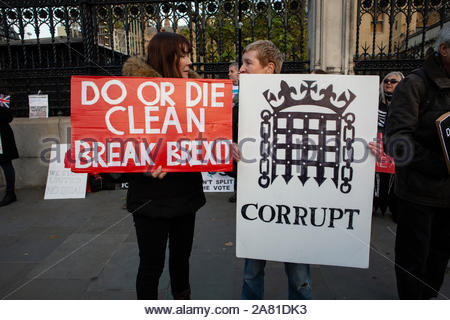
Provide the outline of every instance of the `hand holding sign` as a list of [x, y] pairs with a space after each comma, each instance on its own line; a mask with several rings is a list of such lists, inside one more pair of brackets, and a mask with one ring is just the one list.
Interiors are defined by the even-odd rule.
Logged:
[[369, 148], [376, 157], [376, 167], [375, 165], [376, 172], [380, 172], [392, 174], [395, 174], [395, 166], [394, 159], [388, 155], [384, 152], [383, 141], [383, 134], [380, 132], [378, 132], [377, 137], [377, 142], [369, 142]]
[[155, 178], [163, 179], [167, 173], [168, 172], [162, 172], [162, 168], [160, 165], [156, 170], [152, 172], [152, 176]]
[[381, 150], [381, 144], [377, 142], [369, 142], [368, 146], [369, 148], [369, 149], [376, 158], [378, 160], [380, 158]]

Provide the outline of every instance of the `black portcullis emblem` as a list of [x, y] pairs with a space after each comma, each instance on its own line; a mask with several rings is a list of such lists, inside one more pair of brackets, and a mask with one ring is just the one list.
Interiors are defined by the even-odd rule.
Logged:
[[[262, 187], [267, 188], [281, 175], [287, 185], [296, 175], [303, 185], [312, 177], [320, 187], [329, 178], [342, 193], [350, 193], [353, 176], [352, 163], [354, 159], [354, 151], [355, 129], [353, 125], [356, 116], [352, 113], [344, 113], [357, 96], [348, 89], [348, 98], [343, 91], [338, 98], [331, 85], [319, 91], [319, 99], [313, 99], [312, 93], [317, 93], [318, 87], [316, 81], [304, 81], [300, 86], [299, 91], [294, 87], [288, 85], [285, 81], [281, 81], [278, 96], [268, 90], [262, 93], [273, 110], [263, 110], [261, 114], [262, 120], [260, 130], [261, 139], [260, 150], [261, 159], [259, 165], [260, 176], [257, 183]], [[305, 112], [293, 110], [289, 111], [290, 107], [299, 107], [306, 106], [326, 108], [330, 112]], [[343, 143], [342, 154], [345, 165], [341, 167], [340, 162], [340, 151]], [[302, 98], [296, 99], [297, 94]]]

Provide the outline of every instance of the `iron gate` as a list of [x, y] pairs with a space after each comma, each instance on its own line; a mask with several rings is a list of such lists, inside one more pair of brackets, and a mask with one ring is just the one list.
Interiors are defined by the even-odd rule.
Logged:
[[355, 64], [354, 69], [356, 74], [378, 74], [382, 76], [391, 71], [400, 71], [406, 74], [421, 66], [427, 54], [431, 53], [437, 34], [444, 24], [450, 23], [450, 2], [446, 0], [358, 0], [357, 6], [357, 22], [355, 52], [354, 60]]
[[270, 39], [279, 47], [285, 57], [283, 72], [299, 73], [308, 71], [306, 43], [307, 25], [305, 1], [297, 0], [199, 0], [195, 1], [91, 0], [14, 0], [5, 2], [0, 0], [0, 87], [3, 93], [11, 95], [11, 103], [16, 116], [28, 116], [28, 95], [39, 91], [49, 95], [50, 116], [70, 115], [70, 76], [75, 75], [119, 75], [122, 64], [129, 55], [144, 55], [146, 44], [155, 33], [162, 30], [180, 32], [189, 39], [193, 47], [192, 58], [194, 70], [206, 77], [226, 77], [229, 61], [240, 60], [242, 48], [257, 39]]

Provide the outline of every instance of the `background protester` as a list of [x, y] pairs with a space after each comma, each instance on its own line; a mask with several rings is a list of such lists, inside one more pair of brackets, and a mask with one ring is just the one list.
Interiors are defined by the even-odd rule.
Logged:
[[1, 95], [0, 112], [0, 165], [3, 170], [6, 182], [6, 192], [3, 198], [0, 202], [0, 207], [5, 206], [17, 200], [15, 193], [15, 171], [12, 162], [12, 160], [19, 157], [15, 141], [13, 132], [9, 124], [13, 119], [9, 106], [10, 106], [10, 101], [9, 96]]
[[[240, 69], [240, 74], [269, 74], [280, 73], [283, 62], [282, 56], [280, 52], [272, 42], [267, 40], [260, 40], [250, 44], [244, 49], [242, 60], [243, 63]], [[288, 279], [288, 299], [312, 299], [312, 291], [310, 275], [310, 266], [307, 264], [293, 263], [284, 262], [284, 266]], [[263, 299], [264, 295], [264, 272], [266, 261], [254, 259], [245, 259], [243, 286], [241, 298], [246, 300], [249, 299]], [[240, 158], [239, 151], [235, 144], [233, 154], [238, 162]]]
[[[375, 172], [375, 185], [373, 207], [375, 213], [379, 208], [382, 214], [384, 214], [389, 206], [389, 208], [395, 220], [395, 197], [392, 188], [394, 180], [393, 175], [389, 173], [379, 172]], [[395, 71], [389, 73], [384, 77], [380, 86], [380, 90], [378, 112], [378, 132], [384, 134], [389, 106], [391, 103], [394, 91], [399, 82], [404, 79], [404, 75], [401, 72]], [[379, 152], [374, 143], [371, 143], [371, 149], [374, 153]]]
[[[136, 284], [138, 299], [157, 299], [159, 279], [164, 267], [166, 245], [169, 240], [169, 270], [172, 294], [175, 299], [190, 299], [189, 266], [189, 259], [192, 247], [196, 211], [205, 204], [201, 173], [197, 172], [173, 173], [163, 173], [160, 167], [152, 173], [134, 173], [124, 175], [120, 180], [128, 181], [127, 208], [133, 215], [136, 230], [140, 260]], [[191, 47], [187, 39], [178, 34], [166, 32], [160, 32], [151, 39], [148, 45], [147, 56], [145, 61], [138, 57], [131, 57], [125, 63], [122, 71], [124, 76], [186, 78], [200, 78], [197, 74], [190, 70], [191, 62], [189, 55]]]
[[448, 265], [450, 254], [450, 180], [435, 123], [436, 119], [450, 110], [450, 24], [442, 28], [438, 37], [434, 54], [426, 59], [422, 68], [412, 72], [396, 88], [388, 113], [388, 119], [386, 127], [386, 149], [395, 159], [396, 168], [395, 181], [395, 193], [397, 197], [398, 222], [396, 236], [395, 253], [397, 288], [400, 299], [426, 299], [437, 297]]
[[[233, 120], [233, 142], [237, 142], [238, 134], [238, 126], [239, 104], [239, 66], [237, 62], [232, 62], [229, 67], [228, 77], [232, 80], [233, 86], [233, 116], [232, 114]], [[233, 195], [229, 198], [229, 202], [236, 203], [236, 193], [237, 183], [236, 179], [237, 175], [237, 166], [235, 162], [233, 165], [233, 171], [227, 174], [235, 179]]]
[[228, 76], [230, 80], [231, 78], [233, 86], [233, 92], [232, 90], [233, 96], [233, 107], [236, 101], [237, 102], [238, 102], [239, 82], [239, 66], [237, 62], [232, 62], [229, 66], [228, 71], [229, 69]]

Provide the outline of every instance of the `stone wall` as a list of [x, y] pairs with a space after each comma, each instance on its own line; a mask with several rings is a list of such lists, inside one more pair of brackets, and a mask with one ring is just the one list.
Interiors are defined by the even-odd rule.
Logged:
[[[41, 119], [15, 118], [11, 124], [14, 134], [20, 158], [12, 161], [16, 172], [16, 188], [20, 188], [38, 186], [42, 186], [46, 184], [51, 145], [54, 143], [70, 143], [70, 117], [51, 117], [53, 118]], [[0, 187], [5, 187], [5, 182], [3, 172], [0, 175]]]

